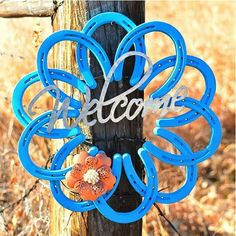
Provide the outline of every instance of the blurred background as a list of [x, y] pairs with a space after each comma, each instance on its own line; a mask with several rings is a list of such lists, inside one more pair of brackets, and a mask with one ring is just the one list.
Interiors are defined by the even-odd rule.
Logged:
[[[146, 21], [158, 20], [168, 22], [174, 26], [182, 33], [187, 46], [188, 54], [199, 57], [208, 63], [214, 72], [217, 82], [217, 92], [211, 107], [221, 120], [223, 131], [222, 143], [216, 154], [199, 165], [199, 178], [196, 186], [190, 195], [185, 199], [175, 204], [167, 205], [159, 205], [167, 217], [183, 235], [235, 235], [235, 104], [235, 18], [236, 6], [234, 1], [146, 1]], [[50, 18], [29, 18], [7, 19], [0, 18], [0, 28], [1, 32], [0, 43], [0, 82], [1, 86], [0, 95], [0, 134], [1, 138], [0, 142], [0, 235], [48, 235], [49, 225], [49, 203], [50, 193], [45, 183], [37, 180], [25, 172], [18, 161], [17, 152], [17, 144], [22, 128], [13, 115], [11, 108], [11, 95], [15, 85], [22, 76], [36, 69], [35, 62], [38, 47], [41, 43], [52, 31]], [[180, 135], [188, 142], [195, 151], [205, 147], [208, 143], [210, 130], [206, 122], [201, 118], [192, 123], [175, 130]], [[160, 33], [151, 33], [146, 37], [147, 43], [147, 54], [154, 62], [164, 57], [175, 54], [174, 48], [170, 39]], [[183, 183], [185, 174], [184, 169], [170, 166], [156, 161], [160, 188], [166, 188], [166, 192], [175, 190]], [[164, 219], [158, 215], [157, 209], [153, 208], [144, 219], [143, 235], [175, 235]], [[190, 96], [199, 99], [204, 91], [204, 80], [199, 71], [187, 67], [179, 85], [183, 84], [188, 87]], [[152, 129], [158, 115], [150, 113], [144, 118], [144, 136], [150, 140], [154, 140], [160, 146], [171, 152], [175, 151], [170, 144], [153, 136]], [[31, 153], [38, 163], [45, 163], [45, 158], [51, 154], [44, 139], [34, 139], [31, 145]], [[170, 70], [167, 70], [159, 75], [148, 87], [145, 91], [145, 97], [165, 80]], [[37, 88], [27, 92], [26, 101], [31, 99]], [[2, 213], [1, 209], [15, 202], [13, 207], [5, 209]], [[23, 197], [21, 202], [15, 201]]]

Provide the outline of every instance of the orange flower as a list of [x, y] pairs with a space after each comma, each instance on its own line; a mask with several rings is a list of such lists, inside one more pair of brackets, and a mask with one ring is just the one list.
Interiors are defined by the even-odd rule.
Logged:
[[88, 200], [95, 201], [99, 197], [112, 189], [117, 179], [113, 175], [110, 167], [111, 165], [111, 159], [104, 154], [98, 154], [95, 156], [90, 156], [86, 151], [81, 151], [79, 154], [75, 155], [73, 160], [74, 164], [73, 169], [66, 174], [66, 182], [69, 188], [73, 189], [75, 191], [80, 194], [81, 198], [84, 200]]

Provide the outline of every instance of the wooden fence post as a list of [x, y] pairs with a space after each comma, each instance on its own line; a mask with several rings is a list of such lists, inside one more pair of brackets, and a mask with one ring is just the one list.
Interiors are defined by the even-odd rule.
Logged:
[[[51, 200], [51, 218], [50, 235], [57, 236], [77, 235], [128, 236], [138, 236], [142, 234], [142, 220], [129, 224], [119, 224], [111, 222], [103, 217], [97, 210], [94, 210], [82, 215], [78, 213], [72, 215], [70, 222], [67, 226], [67, 223], [70, 213]], [[58, 8], [53, 24], [54, 31], [65, 29], [81, 30], [81, 29], [88, 19], [100, 13], [109, 11], [120, 12], [124, 14], [133, 20], [137, 24], [144, 22], [145, 5], [143, 1], [105, 1], [65, 0], [63, 5]], [[135, 120], [131, 121], [125, 119], [116, 124], [111, 122], [104, 124], [98, 123], [89, 129], [88, 127], [84, 127], [85, 132], [90, 135], [97, 146], [111, 156], [115, 153], [122, 153], [129, 152], [132, 156], [132, 160], [138, 174], [142, 177], [143, 168], [136, 151], [141, 146], [141, 142], [143, 129], [142, 122], [142, 117], [138, 116]], [[140, 203], [142, 199], [133, 189], [130, 185], [125, 175], [122, 175], [119, 187], [113, 196], [108, 202], [115, 210], [123, 212], [129, 211], [135, 209]], [[95, 39], [103, 46], [109, 57], [112, 63], [117, 46], [125, 34], [125, 31], [120, 27], [108, 24], [99, 28], [94, 35]], [[72, 43], [59, 44], [54, 50], [54, 66], [76, 74], [78, 73], [76, 65], [75, 56], [76, 45]], [[101, 70], [93, 57], [90, 58], [93, 75], [97, 78], [98, 86], [92, 93], [94, 97], [99, 98], [103, 82]], [[128, 80], [124, 78], [122, 85], [114, 82], [110, 85], [108, 90], [107, 99], [119, 94], [126, 90], [130, 87]], [[123, 77], [129, 76], [132, 72], [133, 59], [127, 61], [124, 71]], [[143, 92], [135, 91], [129, 97], [129, 99], [143, 97]], [[65, 84], [64, 89], [68, 94], [74, 94], [73, 88], [69, 88]], [[117, 108], [117, 114], [123, 113], [123, 108]], [[111, 110], [107, 107], [104, 111], [104, 116]], [[54, 146], [56, 149], [57, 143]]]

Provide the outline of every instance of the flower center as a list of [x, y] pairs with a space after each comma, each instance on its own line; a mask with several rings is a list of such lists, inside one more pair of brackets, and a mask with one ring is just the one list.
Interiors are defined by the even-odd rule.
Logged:
[[88, 170], [86, 173], [85, 173], [83, 177], [84, 181], [85, 181], [93, 185], [97, 183], [100, 179], [99, 180], [99, 175], [97, 171], [93, 169]]

